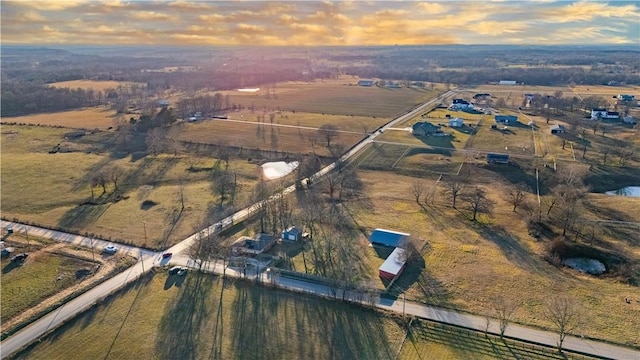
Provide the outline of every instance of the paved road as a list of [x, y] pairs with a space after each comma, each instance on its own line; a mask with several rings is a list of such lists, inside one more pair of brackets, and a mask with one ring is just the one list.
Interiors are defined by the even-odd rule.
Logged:
[[[133, 281], [153, 266], [166, 264], [169, 260], [161, 258], [161, 253], [118, 244], [119, 252], [134, 256], [140, 259], [135, 265], [64, 305], [13, 335], [0, 344], [0, 356], [5, 357], [25, 346], [94, 304], [101, 299]], [[379, 308], [417, 316], [484, 331], [486, 324], [485, 318], [427, 306], [421, 304], [400, 302], [377, 297], [374, 304]], [[245, 219], [258, 209], [259, 204], [254, 204], [189, 237], [166, 251], [176, 254], [169, 262], [180, 265], [198, 267], [189, 257], [183, 254], [200, 234], [213, 233]], [[631, 349], [570, 337], [565, 340], [565, 348], [604, 357], [619, 359], [640, 359], [640, 352]], [[3, 229], [12, 225], [15, 232], [23, 232], [26, 228], [31, 235], [72, 243], [89, 248], [101, 249], [112, 243], [107, 241], [14, 223], [2, 221]], [[386, 130], [424, 111], [452, 95], [455, 91], [450, 91], [419, 106], [378, 129], [353, 147], [341, 157], [341, 161], [346, 161], [372, 142]], [[326, 296], [331, 296], [333, 292], [329, 287], [317, 284], [284, 277], [272, 278], [269, 272], [254, 274], [248, 275], [261, 281], [269, 281], [279, 287]], [[510, 326], [505, 335], [552, 346], [556, 346], [556, 334], [519, 326]], [[220, 274], [225, 270], [221, 263], [207, 263], [202, 270]], [[314, 178], [324, 176], [335, 168], [335, 162], [314, 174]], [[228, 268], [225, 275], [239, 277], [243, 275], [238, 271]], [[295, 191], [295, 186], [291, 186], [283, 190], [285, 194]], [[490, 331], [497, 332], [498, 325], [493, 322], [490, 326]], [[345, 297], [355, 299], [353, 294], [346, 293]]]
[[[4, 357], [20, 349], [84, 310], [90, 307], [104, 297], [122, 288], [148, 270], [151, 266], [174, 265], [188, 266], [192, 268], [201, 267], [186, 255], [176, 253], [170, 260], [162, 259], [161, 253], [129, 247], [122, 247], [121, 251], [134, 255], [143, 254], [141, 260], [129, 269], [73, 300], [25, 328], [4, 341], [0, 345], [1, 356]], [[382, 309], [465, 327], [483, 332], [486, 327], [486, 318], [438, 308], [412, 302], [405, 302], [376, 296], [373, 300], [375, 306]], [[253, 270], [245, 274], [249, 278], [270, 283], [281, 288], [329, 297], [335, 296], [361, 302], [355, 294], [348, 292], [344, 294], [325, 285], [281, 276], [274, 276], [268, 271], [257, 273]], [[605, 358], [627, 360], [640, 359], [640, 351], [575, 337], [567, 337], [564, 344], [564, 349], [586, 353]], [[518, 325], [510, 325], [507, 329], [505, 335], [514, 338], [554, 347], [557, 342], [557, 334]], [[14, 230], [27, 228], [30, 234], [78, 244], [86, 243], [89, 238], [2, 221], [2, 227], [12, 226]], [[225, 268], [221, 262], [206, 262], [201, 269], [207, 272], [240, 278], [244, 275], [239, 269]], [[491, 321], [488, 331], [499, 335], [499, 324], [495, 321]], [[171, 251], [185, 249], [177, 244]], [[105, 245], [110, 242], [101, 242]]]

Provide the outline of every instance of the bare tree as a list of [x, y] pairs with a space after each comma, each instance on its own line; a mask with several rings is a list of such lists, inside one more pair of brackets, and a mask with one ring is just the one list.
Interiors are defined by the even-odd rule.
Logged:
[[563, 342], [568, 334], [576, 329], [580, 324], [580, 312], [576, 303], [574, 300], [564, 295], [560, 295], [550, 298], [546, 305], [546, 317], [552, 322], [556, 329], [559, 337], [557, 344], [558, 350], [562, 351]]
[[507, 195], [509, 201], [513, 206], [513, 212], [517, 212], [517, 207], [521, 205], [525, 199], [525, 195], [527, 191], [527, 186], [523, 183], [519, 183], [519, 184], [511, 186], [509, 188]]
[[220, 205], [222, 206], [228, 195], [234, 192], [235, 181], [234, 180], [234, 175], [227, 171], [221, 171], [219, 172], [215, 172], [212, 178], [214, 191], [220, 196]]
[[421, 201], [420, 201], [423, 195], [425, 194], [426, 190], [426, 184], [423, 180], [417, 179], [412, 182], [411, 189], [411, 191], [417, 204], [421, 205]]
[[165, 133], [162, 128], [152, 128], [147, 134], [145, 141], [148, 150], [151, 154], [156, 155], [160, 154], [164, 148], [164, 139]]
[[317, 131], [320, 137], [326, 141], [326, 147], [329, 148], [331, 147], [331, 142], [339, 136], [338, 129], [335, 125], [331, 124], [324, 124], [320, 126]]
[[493, 309], [497, 318], [498, 318], [500, 327], [500, 336], [503, 337], [506, 330], [513, 317], [514, 314], [518, 307], [517, 303], [515, 301], [508, 299], [501, 295], [496, 298], [493, 302]]
[[114, 186], [114, 190], [117, 191], [118, 189], [118, 184], [119, 182], [125, 174], [125, 171], [121, 166], [117, 165], [113, 165], [104, 169], [105, 173], [105, 174], [108, 178], [113, 184]]
[[473, 216], [472, 220], [475, 221], [477, 220], [477, 213], [490, 213], [493, 207], [493, 202], [487, 198], [486, 193], [483, 189], [479, 187], [475, 187], [472, 191], [464, 196], [464, 197], [470, 208], [472, 210]]
[[446, 186], [444, 191], [447, 196], [451, 199], [453, 208], [456, 208], [456, 201], [458, 197], [462, 194], [465, 189], [465, 184], [457, 180], [452, 180], [450, 181], [445, 183], [445, 187]]

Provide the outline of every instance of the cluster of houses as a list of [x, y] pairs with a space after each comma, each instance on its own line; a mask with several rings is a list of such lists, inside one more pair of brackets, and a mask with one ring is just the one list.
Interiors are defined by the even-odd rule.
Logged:
[[605, 108], [593, 108], [591, 111], [591, 120], [609, 120], [616, 121], [621, 119], [625, 123], [632, 124], [636, 124], [637, 120], [631, 116], [627, 116], [621, 117], [621, 113], [614, 111], [609, 111]]

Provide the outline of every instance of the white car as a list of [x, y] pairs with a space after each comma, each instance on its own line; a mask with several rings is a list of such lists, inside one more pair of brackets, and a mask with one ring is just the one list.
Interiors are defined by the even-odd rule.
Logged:
[[118, 251], [117, 247], [113, 245], [107, 245], [103, 250], [105, 253], [114, 254]]

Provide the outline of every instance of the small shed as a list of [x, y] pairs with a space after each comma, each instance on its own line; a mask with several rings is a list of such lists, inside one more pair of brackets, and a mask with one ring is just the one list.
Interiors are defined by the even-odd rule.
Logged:
[[365, 86], [370, 87], [374, 85], [375, 85], [375, 80], [369, 79], [361, 79], [358, 81], [358, 85], [361, 86]]
[[507, 154], [493, 153], [488, 153], [486, 156], [487, 163], [492, 164], [508, 164], [509, 162], [509, 157], [511, 157]]
[[302, 237], [302, 230], [297, 227], [293, 226], [288, 228], [282, 232], [281, 239], [287, 241], [297, 241], [301, 239]]
[[372, 245], [378, 245], [390, 247], [396, 247], [401, 246], [404, 242], [406, 238], [410, 236], [410, 234], [389, 230], [383, 229], [374, 229], [369, 237], [369, 240]]
[[566, 132], [566, 128], [562, 125], [557, 124], [552, 126], [551, 125], [550, 130], [551, 134], [559, 134], [564, 133]]
[[518, 121], [518, 117], [513, 115], [495, 115], [494, 119], [496, 123], [511, 124], [517, 123]]
[[450, 127], [462, 127], [464, 124], [463, 119], [459, 118], [453, 118], [448, 121]]
[[393, 251], [389, 256], [383, 263], [379, 268], [379, 276], [384, 279], [392, 281], [398, 278], [404, 269], [406, 264], [406, 255], [405, 251], [401, 248], [397, 247]]

